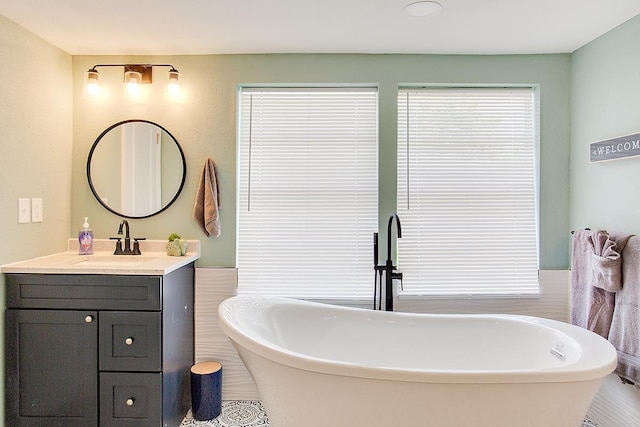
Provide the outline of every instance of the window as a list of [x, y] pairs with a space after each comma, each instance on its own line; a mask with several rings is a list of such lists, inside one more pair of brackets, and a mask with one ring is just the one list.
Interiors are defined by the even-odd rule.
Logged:
[[377, 118], [377, 90], [372, 88], [312, 88], [296, 89], [274, 88], [241, 88], [240, 93], [239, 132], [238, 280], [240, 293], [256, 293], [315, 299], [369, 299], [372, 292], [372, 236], [378, 225]]
[[404, 290], [407, 295], [534, 295], [538, 293], [536, 166], [537, 127], [534, 88], [421, 88], [400, 90], [398, 96], [398, 198], [398, 214], [402, 222], [403, 238], [398, 240], [398, 265], [404, 276]]

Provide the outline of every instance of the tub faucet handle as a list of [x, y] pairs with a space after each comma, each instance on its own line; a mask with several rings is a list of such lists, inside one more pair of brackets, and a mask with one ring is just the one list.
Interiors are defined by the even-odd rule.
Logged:
[[403, 285], [403, 273], [401, 272], [392, 272], [392, 279], [399, 280], [400, 282], [401, 290], [404, 290]]

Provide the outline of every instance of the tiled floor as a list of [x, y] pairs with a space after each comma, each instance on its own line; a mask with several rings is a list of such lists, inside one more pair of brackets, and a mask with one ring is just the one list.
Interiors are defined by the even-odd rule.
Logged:
[[[206, 421], [197, 421], [192, 418], [190, 411], [180, 427], [252, 427], [256, 426], [271, 427], [263, 406], [260, 401], [224, 401], [222, 404], [222, 412], [220, 416], [214, 420]], [[594, 422], [586, 419], [581, 427], [598, 427]]]
[[180, 427], [252, 427], [256, 426], [271, 427], [263, 406], [260, 401], [222, 401], [222, 413], [218, 418], [208, 421], [200, 421], [194, 420], [190, 411], [189, 412]]

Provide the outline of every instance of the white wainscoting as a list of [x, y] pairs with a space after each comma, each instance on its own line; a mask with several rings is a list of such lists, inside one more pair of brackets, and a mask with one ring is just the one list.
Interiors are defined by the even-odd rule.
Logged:
[[196, 268], [195, 279], [195, 355], [196, 363], [209, 360], [219, 361], [223, 365], [222, 390], [222, 400], [259, 400], [260, 396], [253, 381], [229, 340], [218, 326], [218, 305], [225, 299], [235, 295], [237, 290], [237, 268]]
[[592, 403], [588, 413], [589, 418], [601, 427], [623, 427], [640, 426], [640, 391], [637, 387], [627, 384], [622, 384], [617, 375], [611, 374], [604, 381]]
[[541, 289], [541, 297], [511, 298], [471, 297], [467, 298], [416, 297], [412, 296], [404, 297], [400, 295], [394, 307], [398, 311], [418, 313], [465, 314], [492, 314], [496, 313], [507, 314], [517, 314], [542, 317], [562, 321], [568, 321], [568, 310], [569, 270], [540, 270], [539, 275], [539, 282]]
[[[223, 400], [259, 400], [260, 396], [253, 381], [230, 342], [217, 325], [217, 311], [219, 303], [225, 299], [235, 295], [237, 290], [237, 268], [196, 268], [195, 315], [195, 341], [196, 361], [215, 360], [223, 364]], [[531, 315], [564, 321], [568, 321], [569, 281], [570, 272], [566, 270], [545, 270], [540, 272], [540, 282], [542, 289], [542, 298], [506, 299], [420, 299], [399, 299], [396, 303], [396, 310], [401, 311], [443, 313], [506, 313]], [[640, 426], [640, 390], [630, 385], [623, 385], [617, 377], [613, 374], [606, 378], [594, 400], [588, 413], [589, 417], [601, 427], [619, 427]]]

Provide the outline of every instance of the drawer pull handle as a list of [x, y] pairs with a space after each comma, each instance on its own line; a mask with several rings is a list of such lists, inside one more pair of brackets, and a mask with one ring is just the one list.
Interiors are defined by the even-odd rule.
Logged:
[[128, 345], [132, 345], [134, 341], [135, 340], [131, 337], [127, 337], [125, 340], [125, 344]]
[[130, 398], [126, 400], [126, 405], [130, 407], [134, 405], [135, 401], [134, 398]]
[[87, 315], [84, 320], [85, 320], [86, 323], [91, 323], [93, 320], [93, 316], [89, 315]]

